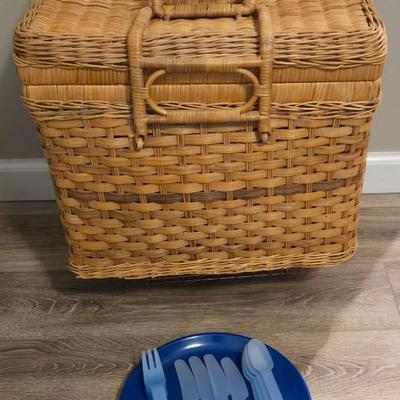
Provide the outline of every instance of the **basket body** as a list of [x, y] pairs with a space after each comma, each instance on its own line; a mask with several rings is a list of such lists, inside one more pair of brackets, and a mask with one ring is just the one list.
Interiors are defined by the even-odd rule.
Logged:
[[[221, 1], [211, 15], [199, 16], [190, 7], [168, 1], [162, 10], [156, 1], [151, 9], [147, 1], [105, 1], [101, 8], [95, 1], [76, 1], [76, 8], [59, 0], [35, 0], [16, 33], [15, 57], [24, 86], [24, 101], [37, 124], [55, 187], [61, 216], [69, 246], [72, 270], [81, 278], [119, 277], [137, 279], [166, 276], [239, 274], [299, 266], [312, 267], [336, 265], [351, 258], [356, 248], [360, 198], [372, 118], [380, 99], [380, 77], [386, 52], [386, 36], [370, 0], [348, 1], [316, 0], [308, 4], [309, 12], [305, 14], [296, 0], [256, 2]], [[80, 23], [72, 24], [78, 9], [81, 16]]]

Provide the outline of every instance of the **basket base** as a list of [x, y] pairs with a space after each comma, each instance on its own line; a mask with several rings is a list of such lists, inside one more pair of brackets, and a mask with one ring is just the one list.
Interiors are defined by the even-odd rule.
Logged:
[[337, 253], [314, 253], [286, 256], [276, 255], [251, 259], [245, 258], [241, 258], [218, 260], [206, 259], [198, 260], [187, 263], [170, 263], [166, 262], [150, 263], [128, 263], [112, 266], [96, 267], [84, 265], [77, 265], [72, 263], [70, 269], [81, 279], [94, 279], [117, 278], [136, 280], [175, 277], [202, 276], [207, 277], [212, 276], [235, 275], [249, 274], [287, 269], [298, 267], [305, 268], [332, 267], [348, 261], [354, 256], [357, 246], [355, 246], [343, 252]]

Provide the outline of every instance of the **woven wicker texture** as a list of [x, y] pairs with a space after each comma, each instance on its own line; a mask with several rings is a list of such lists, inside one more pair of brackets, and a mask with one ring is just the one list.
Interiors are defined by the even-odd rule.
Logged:
[[[360, 195], [372, 115], [379, 101], [379, 84], [323, 84], [320, 90], [311, 91], [312, 83], [293, 88], [291, 84], [275, 86], [271, 120], [275, 144], [260, 145], [253, 123], [242, 124], [154, 128], [149, 134], [145, 148], [140, 152], [131, 151], [133, 125], [128, 88], [76, 87], [27, 88], [25, 93], [27, 106], [39, 124], [44, 149], [57, 190], [62, 218], [72, 252], [71, 261], [77, 274], [84, 278], [117, 276], [132, 278], [153, 277], [167, 275], [243, 273], [301, 265], [309, 267], [336, 264], [351, 257], [355, 247]], [[302, 103], [276, 101], [296, 100], [292, 93], [309, 93], [309, 101]], [[337, 101], [344, 90], [350, 98], [349, 102]], [[350, 101], [359, 98], [369, 98], [369, 101]], [[332, 101], [318, 101], [322, 96]], [[61, 99], [66, 101], [44, 100], [48, 98]]]
[[[152, 9], [134, 1], [35, 0], [16, 33], [16, 61], [25, 84], [23, 98], [37, 125], [56, 190], [60, 212], [70, 250], [71, 269], [82, 278], [120, 277], [138, 279], [166, 276], [240, 274], [298, 266], [311, 267], [335, 265], [351, 258], [356, 248], [360, 198], [372, 118], [380, 100], [379, 74], [386, 51], [386, 39], [382, 25], [369, 0], [262, 1], [253, 11], [254, 2], [222, 0], [208, 10], [210, 18], [183, 19], [179, 16], [198, 14], [184, 1], [155, 2]], [[341, 78], [351, 78], [356, 71], [366, 73], [349, 82], [325, 81], [336, 71], [352, 71]], [[275, 71], [280, 69], [293, 71], [290, 82], [279, 83], [286, 76]], [[123, 84], [100, 85], [108, 77], [110, 82]], [[45, 85], [30, 84], [50, 79]], [[320, 83], [313, 78], [326, 74]]]
[[[61, 84], [129, 84], [128, 70], [127, 35], [132, 23], [141, 8], [151, 1], [147, 0], [71, 0], [67, 2], [60, 0], [33, 0], [32, 5], [16, 31], [15, 40], [15, 58], [23, 80], [32, 84], [48, 84], [56, 80]], [[274, 48], [274, 82], [332, 80], [377, 80], [381, 74], [386, 50], [386, 38], [381, 21], [377, 16], [370, 0], [284, 0], [274, 1], [263, 0], [271, 14], [272, 28], [275, 35]], [[226, 39], [225, 30], [232, 32], [228, 39], [238, 38], [239, 50], [247, 45], [256, 51], [255, 40], [258, 36], [255, 19], [246, 17], [236, 23], [233, 19], [223, 19], [217, 24], [205, 18], [191, 24], [184, 20], [172, 20], [167, 23], [153, 23], [146, 35], [155, 54], [179, 54], [188, 57], [188, 48], [185, 44], [187, 34], [197, 38], [196, 49], [200, 52], [215, 48], [220, 50]], [[177, 46], [180, 40], [183, 46]]]

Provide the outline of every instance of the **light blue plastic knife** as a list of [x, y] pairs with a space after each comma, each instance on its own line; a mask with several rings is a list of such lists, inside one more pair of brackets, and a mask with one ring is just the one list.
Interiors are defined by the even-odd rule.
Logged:
[[197, 386], [200, 397], [201, 400], [214, 400], [213, 390], [209, 374], [207, 369], [205, 365], [201, 359], [195, 356], [189, 357], [189, 364], [192, 370]]
[[176, 360], [174, 364], [177, 374], [180, 385], [183, 400], [200, 400], [200, 396], [198, 391], [196, 382], [192, 372], [186, 362], [182, 360]]
[[225, 374], [220, 365], [213, 355], [209, 354], [203, 357], [205, 363], [209, 374], [213, 390], [215, 400], [228, 400], [229, 393], [228, 388], [227, 379]]
[[231, 358], [225, 357], [227, 358], [222, 359], [221, 364], [227, 378], [228, 390], [231, 396], [232, 400], [247, 400], [249, 396], [249, 393], [244, 379], [242, 374], [236, 365]]

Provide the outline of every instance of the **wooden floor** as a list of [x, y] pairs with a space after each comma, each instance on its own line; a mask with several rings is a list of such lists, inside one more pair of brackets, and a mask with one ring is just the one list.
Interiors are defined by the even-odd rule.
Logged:
[[351, 262], [340, 268], [308, 271], [296, 270], [284, 274], [253, 278], [200, 282], [141, 284], [122, 281], [78, 281], [66, 268], [66, 250], [54, 203], [0, 203], [0, 398], [6, 400], [22, 399], [39, 400], [103, 400], [116, 399], [125, 377], [135, 364], [142, 349], [156, 346], [180, 336], [206, 331], [221, 331], [234, 332], [263, 339], [289, 357], [304, 375], [316, 400], [400, 400], [400, 195], [366, 196], [363, 201], [359, 252]]

